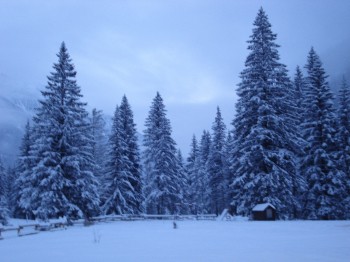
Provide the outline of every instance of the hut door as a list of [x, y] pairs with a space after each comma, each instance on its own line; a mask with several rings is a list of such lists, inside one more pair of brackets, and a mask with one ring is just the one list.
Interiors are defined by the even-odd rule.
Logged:
[[267, 219], [272, 219], [273, 215], [272, 209], [270, 208], [269, 207], [266, 211], [266, 215]]

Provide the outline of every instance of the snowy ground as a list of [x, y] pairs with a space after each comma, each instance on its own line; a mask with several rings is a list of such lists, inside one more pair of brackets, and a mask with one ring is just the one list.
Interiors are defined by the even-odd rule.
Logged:
[[96, 225], [88, 227], [76, 226], [63, 230], [51, 232], [44, 232], [34, 235], [20, 237], [8, 235], [5, 239], [0, 241], [0, 261], [4, 262], [21, 261], [43, 261], [58, 262], [81, 261], [85, 262], [94, 261], [174, 261], [178, 262], [191, 261], [221, 261], [318, 261], [350, 261], [350, 221], [287, 221], [265, 222], [235, 221], [178, 221], [178, 229], [173, 229], [172, 221], [121, 221]]

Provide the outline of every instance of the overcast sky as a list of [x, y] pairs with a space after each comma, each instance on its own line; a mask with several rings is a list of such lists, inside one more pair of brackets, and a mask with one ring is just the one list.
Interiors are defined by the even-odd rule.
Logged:
[[343, 74], [350, 75], [350, 0], [295, 0], [291, 1], [215, 0], [178, 0], [128, 1], [124, 0], [106, 1], [73, 0], [65, 1], [38, 1], [0, 0], [0, 74], [5, 81], [0, 84], [0, 92], [11, 86], [33, 93], [38, 96], [46, 83], [46, 77], [52, 69], [52, 64], [57, 61], [56, 54], [62, 41], [65, 41], [78, 73], [77, 80], [82, 89], [84, 97], [90, 108], [96, 107], [111, 115], [123, 94], [127, 96], [134, 112], [137, 127], [140, 132], [144, 130], [144, 124], [151, 102], [158, 90], [162, 95], [172, 124], [174, 137], [182, 150], [187, 154], [192, 134], [201, 135], [203, 129], [210, 129], [215, 116], [216, 106], [220, 106], [225, 121], [229, 127], [234, 115], [234, 106], [236, 99], [235, 89], [247, 55], [247, 41], [252, 31], [252, 24], [261, 5], [268, 15], [274, 32], [278, 34], [277, 43], [281, 45], [280, 52], [282, 62], [286, 64], [292, 76], [296, 66], [305, 64], [307, 55], [312, 45], [321, 57], [331, 81], [335, 83]]

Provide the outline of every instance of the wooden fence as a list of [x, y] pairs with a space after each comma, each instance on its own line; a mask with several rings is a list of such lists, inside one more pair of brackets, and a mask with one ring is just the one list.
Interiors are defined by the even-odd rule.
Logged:
[[217, 216], [213, 214], [199, 215], [145, 215], [109, 215], [103, 216], [93, 217], [88, 221], [82, 219], [78, 220], [68, 221], [65, 219], [52, 220], [47, 222], [41, 222], [30, 224], [26, 224], [15, 226], [0, 226], [0, 240], [5, 238], [5, 235], [8, 233], [13, 236], [23, 236], [35, 234], [39, 233], [41, 231], [49, 231], [61, 229], [66, 229], [67, 226], [80, 225], [88, 226], [97, 223], [119, 221], [125, 221], [148, 220], [216, 220]]
[[66, 229], [67, 225], [67, 221], [53, 221], [49, 222], [38, 223], [28, 224], [24, 224], [16, 226], [0, 226], [0, 239], [4, 239], [4, 234], [9, 233], [15, 233], [11, 235], [23, 236], [35, 234], [39, 233], [41, 231], [51, 231], [55, 229]]
[[150, 215], [146, 214], [140, 215], [130, 215], [124, 214], [126, 215], [112, 215], [93, 217], [90, 220], [93, 222], [98, 222], [121, 221], [126, 221], [145, 220], [214, 220], [218, 217], [214, 214], [196, 215]]

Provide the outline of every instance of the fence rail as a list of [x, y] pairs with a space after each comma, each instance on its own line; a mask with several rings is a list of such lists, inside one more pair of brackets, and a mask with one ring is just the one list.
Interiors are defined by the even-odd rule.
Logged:
[[125, 220], [155, 220], [153, 219], [162, 220], [214, 220], [218, 217], [214, 214], [192, 215], [152, 215], [148, 214], [138, 215], [130, 215], [127, 214], [123, 215], [112, 215], [93, 217], [92, 216], [91, 221], [97, 222]]
[[5, 238], [4, 237], [4, 233], [9, 232], [14, 232], [18, 233], [15, 235], [19, 236], [23, 236], [35, 234], [39, 233], [41, 231], [50, 231], [56, 229], [64, 229], [66, 228], [68, 224], [66, 220], [65, 221], [61, 221], [53, 220], [54, 221], [45, 222], [41, 222], [30, 224], [25, 224], [14, 226], [0, 226], [0, 240]]

